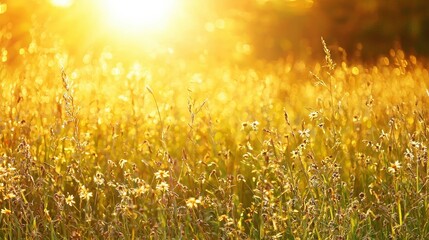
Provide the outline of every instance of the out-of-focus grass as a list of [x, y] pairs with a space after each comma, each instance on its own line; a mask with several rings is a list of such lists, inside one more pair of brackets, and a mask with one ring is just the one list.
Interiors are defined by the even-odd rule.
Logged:
[[252, 67], [240, 67], [227, 64], [211, 65], [165, 57], [167, 61], [129, 65], [117, 63], [108, 52], [97, 58], [86, 56], [83, 62], [70, 56], [63, 70], [57, 61], [68, 57], [59, 53], [39, 50], [23, 53], [22, 64], [0, 66], [0, 121], [0, 233], [5, 239], [30, 238], [51, 238], [200, 239], [370, 239], [377, 238], [424, 239], [428, 237], [428, 170], [427, 166], [428, 118], [428, 67], [400, 50], [393, 51], [373, 66], [343, 62], [334, 63], [327, 48], [323, 45], [327, 58], [319, 63], [296, 61], [256, 64]]

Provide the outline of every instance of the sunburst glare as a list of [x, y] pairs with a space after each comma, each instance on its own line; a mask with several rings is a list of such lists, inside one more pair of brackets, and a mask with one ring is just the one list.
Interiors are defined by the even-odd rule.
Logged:
[[177, 3], [177, 0], [107, 0], [103, 2], [106, 14], [109, 24], [116, 28], [121, 30], [132, 31], [160, 30], [165, 28], [173, 13]]
[[57, 7], [62, 7], [64, 8], [69, 7], [73, 4], [73, 0], [50, 0], [51, 4]]

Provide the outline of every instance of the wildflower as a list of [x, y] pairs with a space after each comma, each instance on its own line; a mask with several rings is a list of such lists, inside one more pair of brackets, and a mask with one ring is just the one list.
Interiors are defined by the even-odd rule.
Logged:
[[304, 130], [299, 130], [298, 132], [301, 137], [305, 138], [309, 138], [310, 136], [309, 132], [311, 131], [308, 129], [302, 129]]
[[160, 170], [156, 172], [155, 175], [156, 179], [163, 179], [169, 177], [169, 172], [170, 171]]
[[125, 170], [124, 173], [124, 178], [128, 180], [132, 179], [131, 178], [131, 172], [129, 170]]
[[334, 171], [332, 175], [332, 179], [335, 183], [336, 182], [340, 180], [340, 173], [338, 171]]
[[300, 152], [298, 150], [293, 150], [291, 153], [293, 159], [294, 157], [294, 159], [298, 157]]
[[4, 196], [4, 200], [12, 199], [16, 197], [17, 196], [13, 193], [9, 193]]
[[67, 205], [72, 206], [75, 204], [74, 197], [73, 195], [68, 195], [65, 200]]
[[399, 170], [402, 167], [400, 162], [398, 160], [396, 161], [395, 162], [390, 164], [390, 167], [388, 167], [388, 172], [392, 174], [396, 174]]
[[314, 111], [310, 113], [309, 116], [310, 120], [313, 120], [317, 118], [318, 116], [318, 112], [316, 111]]
[[253, 148], [250, 142], [248, 140], [247, 145], [247, 147], [250, 152], [251, 150], [252, 152]]
[[381, 144], [382, 143], [376, 143], [376, 144], [372, 146], [373, 150], [377, 152], [380, 152], [382, 147]]
[[247, 130], [247, 129], [249, 125], [249, 123], [248, 122], [244, 122], [243, 121], [241, 130]]
[[358, 152], [357, 154], [356, 152], [356, 157], [360, 160], [364, 160], [366, 156], [364, 153]]
[[229, 219], [230, 218], [226, 215], [224, 214], [220, 216], [219, 215], [218, 220], [219, 222], [228, 221]]
[[165, 182], [164, 181], [160, 183], [156, 186], [156, 189], [161, 191], [164, 192], [168, 191], [169, 189], [169, 185]]
[[110, 168], [111, 167], [116, 167], [117, 166], [116, 163], [109, 159], [107, 162]]
[[128, 161], [124, 159], [121, 159], [119, 162], [120, 167], [123, 168], [124, 166]]
[[305, 151], [306, 145], [307, 147], [307, 142], [304, 141], [304, 142], [299, 145], [298, 148], [300, 152], [301, 153], [304, 149]]
[[196, 199], [193, 197], [189, 198], [187, 201], [186, 199], [186, 204], [188, 208], [192, 209], [193, 208], [197, 208], [200, 203], [201, 205], [201, 197], [197, 199]]
[[355, 211], [359, 208], [359, 204], [358, 200], [354, 200], [351, 205], [351, 210]]
[[104, 181], [103, 174], [99, 172], [97, 172], [94, 177], [94, 181], [96, 185], [100, 186], [104, 184]]
[[365, 193], [361, 192], [360, 194], [359, 192], [359, 197], [361, 200], [362, 202], [365, 198]]
[[316, 171], [320, 168], [314, 163], [312, 163], [309, 167], [308, 172], [318, 172]]
[[137, 196], [140, 196], [145, 193], [149, 190], [149, 186], [145, 184], [142, 184], [140, 187], [136, 188], [133, 190], [133, 194]]
[[257, 121], [255, 121], [251, 123], [251, 127], [253, 131], [257, 131], [258, 129], [258, 127], [260, 123]]
[[79, 195], [81, 199], [89, 200], [93, 195], [93, 193], [88, 191], [88, 190], [85, 186], [81, 186], [79, 190]]
[[7, 209], [8, 208], [4, 208], [1, 210], [1, 214], [8, 215], [10, 215], [12, 213], [11, 210]]
[[407, 148], [404, 154], [405, 158], [408, 160], [413, 160], [414, 158], [414, 156], [412, 152]]
[[413, 148], [418, 149], [419, 149], [420, 145], [420, 143], [416, 141], [411, 141], [410, 143]]
[[372, 141], [367, 140], [363, 140], [363, 143], [366, 143], [367, 148], [368, 147], [372, 147], [373, 145]]
[[128, 189], [123, 185], [118, 185], [116, 189], [121, 197], [124, 198], [126, 197], [128, 193]]
[[388, 138], [388, 134], [383, 131], [385, 130], [382, 130], [380, 136], [378, 137], [382, 140], [387, 140]]

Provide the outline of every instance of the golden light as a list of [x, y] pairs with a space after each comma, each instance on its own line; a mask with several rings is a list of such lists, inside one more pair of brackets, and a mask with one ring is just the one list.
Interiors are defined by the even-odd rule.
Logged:
[[66, 8], [71, 6], [73, 4], [73, 0], [50, 0], [51, 4], [57, 7], [62, 7]]
[[111, 25], [119, 29], [129, 31], [156, 30], [164, 29], [171, 18], [174, 10], [176, 8], [177, 0], [105, 0], [103, 2], [106, 13], [106, 17]]

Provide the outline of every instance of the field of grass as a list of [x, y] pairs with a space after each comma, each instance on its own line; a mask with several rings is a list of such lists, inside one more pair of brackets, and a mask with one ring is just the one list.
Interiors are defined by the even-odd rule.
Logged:
[[326, 57], [316, 63], [287, 60], [271, 63], [256, 62], [252, 67], [227, 64], [207, 64], [203, 62], [166, 57], [149, 63], [120, 64], [107, 52], [100, 57], [87, 56], [81, 60], [41, 49], [22, 50], [19, 62], [13, 66], [3, 63], [0, 67], [0, 234], [3, 239], [304, 239], [429, 239], [428, 155], [427, 150], [429, 131], [429, 72], [426, 64], [399, 50], [393, 50], [375, 65], [340, 62], [333, 62], [327, 47], [323, 45]]

